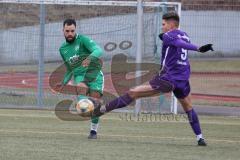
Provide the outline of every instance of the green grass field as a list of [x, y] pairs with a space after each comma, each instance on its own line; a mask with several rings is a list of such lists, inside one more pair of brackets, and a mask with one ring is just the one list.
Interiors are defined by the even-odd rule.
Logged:
[[195, 138], [187, 121], [183, 119], [179, 121], [173, 120], [169, 121], [165, 120], [154, 122], [146, 122], [142, 121], [136, 122], [119, 118], [122, 116], [116, 113], [104, 116], [101, 121], [101, 125], [99, 131], [99, 139], [95, 140], [88, 140], [87, 136], [89, 129], [89, 121], [62, 121], [57, 119], [53, 111], [23, 110], [12, 110], [0, 109], [0, 159], [3, 160], [43, 160], [55, 160], [71, 160], [75, 159], [88, 160], [130, 160], [147, 160], [163, 159], [174, 160], [200, 160], [204, 159], [209, 160], [234, 160], [239, 159], [240, 153], [240, 117], [226, 117], [200, 116], [203, 131], [208, 143], [208, 147], [200, 147], [196, 146]]

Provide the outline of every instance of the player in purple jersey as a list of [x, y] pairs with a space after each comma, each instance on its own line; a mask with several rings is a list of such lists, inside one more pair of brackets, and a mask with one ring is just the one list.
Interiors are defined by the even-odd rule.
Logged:
[[190, 65], [188, 59], [188, 50], [204, 52], [211, 50], [213, 51], [212, 44], [208, 44], [200, 47], [190, 43], [188, 35], [184, 32], [178, 29], [180, 20], [178, 14], [174, 12], [170, 12], [163, 15], [162, 26], [163, 33], [159, 35], [160, 39], [163, 41], [162, 50], [162, 58], [161, 62], [162, 66], [159, 74], [152, 78], [149, 82], [149, 84], [141, 85], [129, 90], [128, 92], [121, 96], [108, 103], [104, 106], [97, 106], [92, 114], [96, 116], [100, 116], [115, 109], [125, 107], [135, 100], [142, 97], [147, 97], [157, 95], [164, 93], [173, 92], [182, 106], [188, 116], [189, 122], [196, 136], [197, 140], [199, 146], [205, 146], [207, 145], [204, 140], [201, 131], [200, 125], [197, 114], [192, 107], [190, 89], [189, 79], [190, 75]]

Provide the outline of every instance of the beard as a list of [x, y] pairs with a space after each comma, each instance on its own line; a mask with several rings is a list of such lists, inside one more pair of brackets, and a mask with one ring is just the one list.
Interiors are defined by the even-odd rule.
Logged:
[[76, 38], [76, 34], [74, 37], [71, 37], [73, 39], [68, 39], [69, 37], [65, 37], [66, 41], [69, 43], [73, 43]]

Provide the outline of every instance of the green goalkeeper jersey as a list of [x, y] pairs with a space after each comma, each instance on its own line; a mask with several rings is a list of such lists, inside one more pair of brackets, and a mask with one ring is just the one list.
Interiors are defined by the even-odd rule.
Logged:
[[[90, 81], [95, 78], [100, 71], [102, 66], [99, 59], [103, 52], [100, 46], [98, 45], [92, 40], [88, 37], [83, 35], [76, 35], [76, 37], [74, 41], [70, 43], [66, 41], [62, 45], [59, 50], [62, 58], [66, 67], [66, 72], [63, 79], [62, 83], [65, 85], [71, 80], [72, 76], [79, 76], [77, 75], [85, 76], [85, 80]], [[87, 57], [90, 61], [90, 65], [88, 67], [84, 67], [81, 65], [82, 63]], [[87, 74], [90, 70], [91, 74]]]

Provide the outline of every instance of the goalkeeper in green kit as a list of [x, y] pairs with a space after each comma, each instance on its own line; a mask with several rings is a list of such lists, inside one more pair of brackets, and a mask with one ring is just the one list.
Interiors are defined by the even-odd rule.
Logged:
[[[102, 64], [100, 58], [104, 51], [92, 40], [88, 37], [84, 35], [77, 34], [75, 33], [76, 29], [76, 21], [73, 19], [66, 19], [63, 23], [63, 30], [66, 41], [62, 45], [59, 50], [62, 58], [66, 67], [66, 72], [63, 81], [59, 87], [63, 87], [63, 86], [68, 84], [73, 77], [74, 86], [75, 85], [82, 90], [80, 91], [76, 91], [77, 96], [78, 100], [88, 98], [88, 96], [99, 99], [102, 95], [103, 91], [104, 79], [103, 74], [101, 70]], [[97, 132], [99, 121], [99, 117], [91, 117], [91, 128], [90, 133], [88, 137], [90, 139], [97, 139]]]

